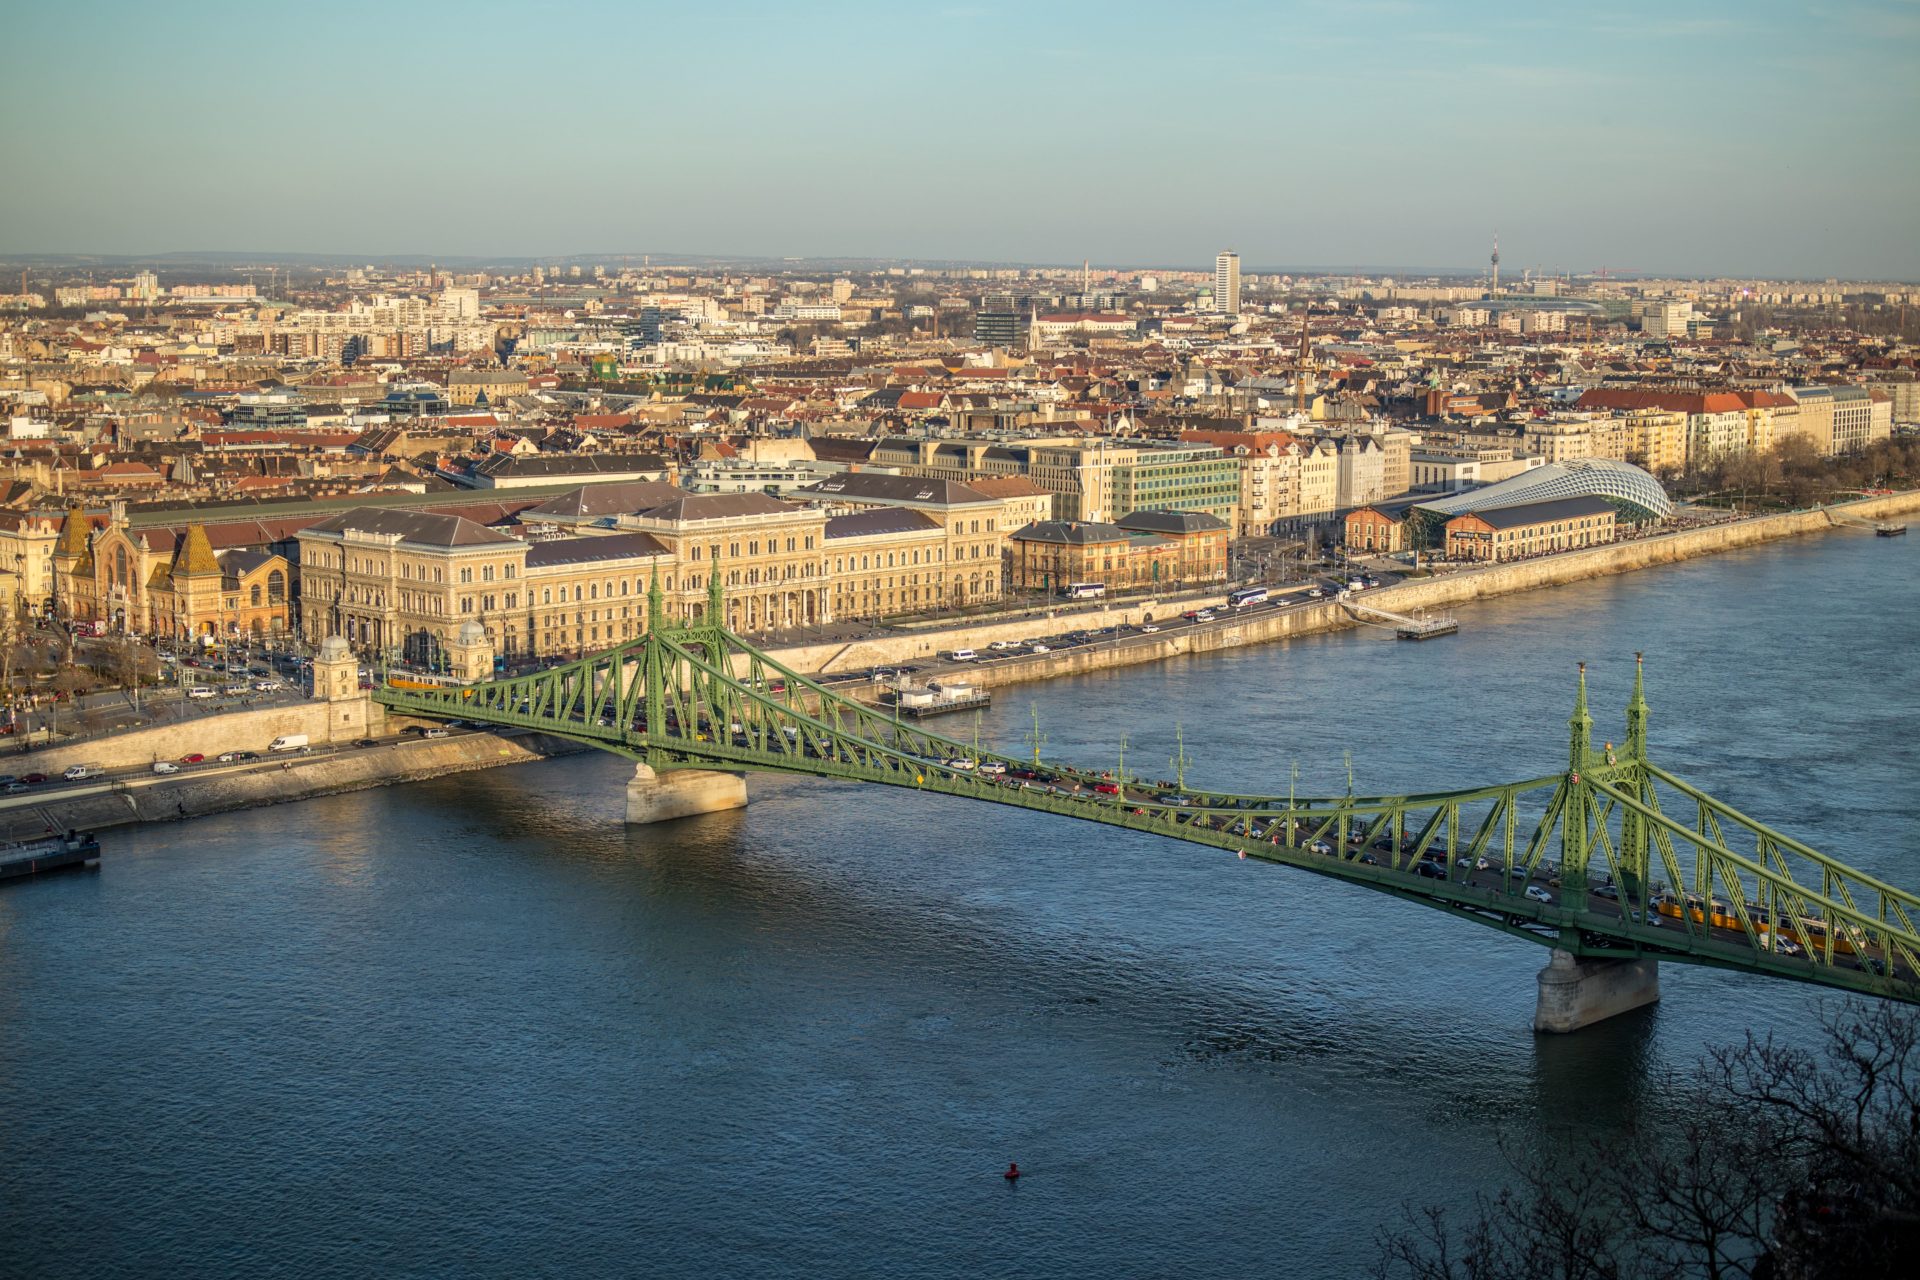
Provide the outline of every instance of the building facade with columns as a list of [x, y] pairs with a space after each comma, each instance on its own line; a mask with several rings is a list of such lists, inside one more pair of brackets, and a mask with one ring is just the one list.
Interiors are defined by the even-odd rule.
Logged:
[[680, 623], [705, 620], [713, 576], [719, 574], [731, 629], [750, 634], [830, 622], [838, 618], [886, 616], [1000, 597], [999, 529], [949, 527], [922, 510], [876, 508], [838, 515], [756, 494], [684, 494], [656, 507], [618, 517], [613, 528], [582, 536], [523, 539], [458, 516], [375, 508], [347, 511], [299, 531], [303, 631], [311, 642], [338, 633], [360, 652], [394, 652], [412, 662], [440, 663], [466, 621], [478, 621], [497, 655], [507, 660], [580, 654], [630, 640], [644, 634], [648, 582], [658, 572], [668, 618]]

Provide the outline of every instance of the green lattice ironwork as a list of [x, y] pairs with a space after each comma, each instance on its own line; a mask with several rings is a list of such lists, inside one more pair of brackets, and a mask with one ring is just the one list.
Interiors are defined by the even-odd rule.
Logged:
[[[691, 768], [786, 773], [882, 784], [1005, 804], [1209, 845], [1395, 895], [1543, 945], [1594, 957], [1645, 957], [1732, 968], [1920, 1003], [1920, 898], [1866, 875], [1717, 801], [1649, 760], [1643, 679], [1637, 667], [1622, 748], [1595, 749], [1582, 667], [1564, 773], [1464, 790], [1390, 796], [1302, 797], [1215, 792], [1185, 785], [1184, 751], [1178, 781], [1156, 783], [1127, 776], [1124, 765], [1104, 773], [1042, 759], [1037, 725], [1030, 755], [1001, 754], [926, 730], [808, 679], [718, 625], [669, 626], [656, 582], [649, 594], [649, 632], [639, 640], [539, 673], [461, 687], [377, 689], [375, 698], [396, 712], [560, 735], [666, 769]], [[716, 587], [705, 618], [725, 618]]]

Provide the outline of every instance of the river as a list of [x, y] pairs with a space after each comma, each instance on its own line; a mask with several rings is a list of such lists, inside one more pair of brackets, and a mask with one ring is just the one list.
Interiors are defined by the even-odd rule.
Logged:
[[[1750, 1030], [1804, 1040], [1824, 996], [1812, 988], [1669, 964], [1661, 1005], [1567, 1038], [1537, 1038], [1527, 1026], [1543, 949], [1365, 891], [1194, 846], [970, 802], [826, 782], [755, 779], [748, 810], [631, 831], [621, 824], [625, 764], [593, 755], [107, 835], [104, 869], [0, 890], [0, 1275], [1129, 1276], [1187, 1272], [1343, 1278], [1371, 1263], [1374, 1233], [1407, 1203], [1456, 1202], [1502, 1178], [1498, 1139], [1567, 1124], [1595, 1132], [1666, 1104], [1660, 1075]], [[1164, 774], [1181, 726], [1195, 783], [1284, 792], [1296, 760], [1303, 792], [1344, 789], [1347, 750], [1361, 792], [1390, 792], [1539, 775], [1563, 766], [1575, 660], [1589, 660], [1597, 739], [1619, 739], [1635, 649], [1646, 653], [1654, 757], [1737, 807], [1909, 888], [1920, 879], [1920, 542], [1834, 533], [1466, 607], [1459, 636], [1418, 645], [1355, 631], [1008, 690], [981, 733], [1017, 749], [1037, 707], [1049, 754], [1104, 766], [1126, 735], [1128, 767]]]

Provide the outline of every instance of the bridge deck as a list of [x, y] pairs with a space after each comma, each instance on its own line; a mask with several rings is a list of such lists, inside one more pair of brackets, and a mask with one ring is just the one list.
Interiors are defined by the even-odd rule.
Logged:
[[[449, 689], [380, 688], [375, 696], [397, 712], [556, 733], [666, 769], [693, 768], [794, 774], [892, 786], [1032, 810], [1205, 845], [1394, 895], [1545, 946], [1596, 957], [1644, 957], [1723, 967], [1920, 1003], [1920, 899], [1845, 866], [1703, 794], [1644, 759], [1644, 704], [1636, 691], [1624, 756], [1589, 749], [1583, 680], [1574, 722], [1573, 764], [1566, 773], [1468, 790], [1386, 797], [1287, 797], [1214, 792], [984, 751], [892, 719], [800, 676], [726, 631], [660, 629], [633, 644], [530, 676]], [[1667, 814], [1695, 809], [1691, 826]]]

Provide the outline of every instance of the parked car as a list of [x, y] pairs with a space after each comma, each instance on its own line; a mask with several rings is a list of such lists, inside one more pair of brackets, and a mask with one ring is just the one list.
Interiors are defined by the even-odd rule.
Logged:
[[7, 794], [15, 794], [27, 791], [30, 787], [23, 781], [16, 780], [0, 786], [0, 792]]
[[187, 697], [194, 699], [213, 699], [216, 695], [215, 689], [207, 686], [192, 686], [187, 691]]
[[184, 764], [196, 764], [204, 762], [205, 758], [204, 754], [200, 753], [189, 753], [180, 758], [179, 763]]
[[234, 751], [230, 751], [222, 753], [216, 757], [217, 761], [223, 763], [231, 763], [237, 760], [238, 753]]
[[1014, 643], [1006, 640], [997, 640], [989, 643], [987, 647], [994, 652], [1005, 652], [1015, 647]]
[[1139, 628], [1140, 632], [1145, 633], [1157, 633], [1160, 629], [1157, 624], [1149, 623], [1144, 623]]
[[20, 782], [29, 786], [44, 784], [48, 781], [48, 777], [45, 773], [34, 772], [21, 776]]
[[1034, 641], [1028, 647], [1030, 653], [1037, 654], [1044, 654], [1051, 651], [1049, 646], [1039, 641]]

